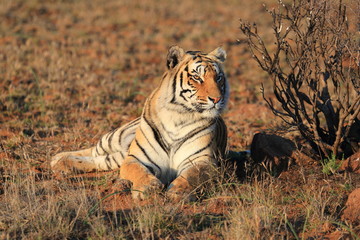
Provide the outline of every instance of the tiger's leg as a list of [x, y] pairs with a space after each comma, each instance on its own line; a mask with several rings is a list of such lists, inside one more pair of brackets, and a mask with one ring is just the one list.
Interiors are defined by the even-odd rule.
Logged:
[[130, 122], [119, 128], [109, 132], [101, 137], [101, 139], [97, 142], [96, 146], [92, 150], [92, 156], [101, 156], [117, 152], [121, 152], [124, 154], [126, 154], [129, 148], [129, 147], [135, 136], [136, 129], [139, 127], [140, 119], [138, 118]]
[[163, 165], [168, 162], [168, 156], [167, 154], [158, 142], [153, 134], [149, 134], [145, 135], [146, 131], [151, 133], [154, 131], [146, 121], [142, 121], [139, 127], [136, 131], [134, 140], [131, 143], [129, 147], [128, 154], [120, 168], [120, 178], [128, 180], [132, 182], [132, 196], [134, 200], [143, 200], [149, 193], [162, 190], [163, 186], [162, 182], [160, 180], [164, 173]]
[[117, 149], [117, 152], [112, 152], [108, 153], [103, 151], [100, 156], [98, 149], [97, 151], [97, 146], [83, 150], [68, 152], [64, 152], [56, 154], [51, 160], [50, 165], [53, 171], [58, 171], [67, 173], [72, 172], [91, 172], [97, 170], [110, 170], [120, 168], [121, 164], [125, 157], [127, 153], [127, 149]]
[[209, 161], [205, 161], [207, 162], [196, 163], [192, 166], [186, 169], [182, 170], [176, 179], [171, 183], [167, 189], [167, 196], [173, 201], [178, 201], [182, 199], [189, 201], [193, 201], [196, 200], [195, 188], [202, 187], [204, 186], [201, 186], [214, 176], [215, 169], [215, 165]]
[[159, 179], [155, 175], [151, 173], [149, 169], [132, 156], [128, 156], [124, 161], [120, 169], [120, 178], [128, 180], [132, 182], [132, 196], [134, 200], [144, 200], [147, 195], [152, 192], [159, 191], [163, 188], [163, 185]]
[[78, 171], [87, 172], [97, 170], [107, 170], [119, 168], [123, 160], [127, 154], [128, 149], [131, 142], [134, 138], [136, 129], [140, 123], [139, 118], [128, 123], [123, 126], [108, 133], [101, 137], [96, 146], [84, 150], [69, 152], [63, 152], [53, 156], [50, 163], [52, 170], [65, 172]]
[[[69, 152], [70, 155], [62, 155], [58, 161], [53, 161], [50, 163], [53, 171], [58, 171], [67, 173], [70, 172], [91, 172], [97, 170], [109, 170], [116, 169], [120, 168], [124, 158], [122, 153], [118, 152], [110, 154], [95, 157], [91, 156], [86, 156], [74, 155], [74, 152]], [[63, 154], [69, 154], [67, 153], [60, 153]]]
[[[64, 169], [64, 166], [61, 162], [66, 161], [72, 157], [90, 157], [92, 156], [92, 152], [93, 148], [94, 147], [86, 149], [77, 151], [63, 152], [57, 154], [51, 158], [51, 160], [50, 165], [53, 170], [60, 170], [65, 172], [69, 172], [69, 169]], [[69, 165], [70, 164], [66, 164], [64, 165]], [[63, 167], [60, 167], [60, 165], [63, 166]]]

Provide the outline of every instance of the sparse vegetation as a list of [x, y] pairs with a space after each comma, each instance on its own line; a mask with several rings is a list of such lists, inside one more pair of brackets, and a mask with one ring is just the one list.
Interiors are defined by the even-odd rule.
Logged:
[[[165, 66], [166, 53], [169, 46], [176, 44], [186, 49], [208, 51], [222, 44], [227, 51], [226, 71], [231, 85], [231, 97], [228, 109], [224, 116], [229, 132], [229, 149], [235, 151], [248, 150], [254, 132], [269, 130], [276, 131], [283, 125], [265, 105], [260, 92], [261, 82], [270, 99], [276, 97], [270, 93], [273, 84], [251, 59], [251, 53], [242, 38], [237, 42], [239, 17], [257, 22], [265, 37], [264, 43], [271, 43], [271, 19], [261, 5], [262, 1], [216, 1], [196, 2], [185, 0], [180, 3], [169, 1], [105, 1], [45, 1], [33, 0], [17, 1], [3, 0], [0, 5], [0, 100], [0, 239], [301, 239], [325, 237], [338, 229], [346, 236], [353, 237], [360, 232], [359, 227], [341, 219], [344, 202], [350, 191], [359, 186], [360, 176], [350, 173], [322, 174], [323, 167], [318, 160], [292, 166], [276, 178], [264, 173], [254, 174], [247, 168], [237, 172], [230, 165], [227, 173], [223, 168], [214, 181], [206, 185], [207, 190], [195, 203], [169, 202], [161, 195], [135, 206], [116, 171], [111, 172], [71, 175], [54, 175], [50, 170], [48, 160], [57, 152], [83, 148], [94, 144], [102, 134], [138, 116], [146, 97], [158, 83]], [[347, 5], [348, 20], [353, 22], [358, 15], [356, 5]], [[245, 156], [233, 151], [231, 158], [238, 159]], [[277, 6], [273, 0], [265, 0], [269, 7]], [[239, 172], [244, 177], [240, 180], [236, 177]], [[269, 54], [273, 54], [274, 49], [269, 49]]]
[[322, 160], [322, 165], [323, 167], [322, 172], [327, 175], [336, 173], [340, 166], [341, 166], [341, 162], [337, 160], [336, 156], [333, 153], [330, 157]]

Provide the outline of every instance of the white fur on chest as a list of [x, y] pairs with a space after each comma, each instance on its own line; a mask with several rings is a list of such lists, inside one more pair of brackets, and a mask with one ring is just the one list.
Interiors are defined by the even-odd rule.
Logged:
[[158, 114], [159, 124], [163, 131], [163, 136], [170, 145], [174, 145], [176, 142], [180, 141], [187, 135], [191, 132], [207, 123], [209, 121], [199, 117], [197, 113], [178, 114], [170, 112], [165, 110], [161, 110]]
[[[157, 112], [156, 116], [153, 115], [154, 124], [161, 134], [161, 137], [169, 149], [168, 154], [155, 154], [156, 159], [152, 159], [160, 166], [162, 170], [161, 176], [157, 176], [164, 182], [170, 180], [176, 177], [179, 171], [179, 166], [193, 153], [205, 147], [209, 144], [209, 141], [204, 141], [202, 136], [211, 134], [214, 130], [215, 124], [210, 124], [212, 123], [211, 119], [203, 118], [200, 114], [196, 113], [178, 114], [165, 109]], [[206, 150], [206, 154], [211, 155], [211, 149]]]

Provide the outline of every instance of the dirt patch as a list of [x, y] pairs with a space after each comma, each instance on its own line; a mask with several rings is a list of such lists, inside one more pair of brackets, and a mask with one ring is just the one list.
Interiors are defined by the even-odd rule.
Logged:
[[359, 225], [360, 223], [360, 188], [357, 188], [349, 194], [345, 207], [346, 207], [340, 219], [348, 221], [354, 225]]

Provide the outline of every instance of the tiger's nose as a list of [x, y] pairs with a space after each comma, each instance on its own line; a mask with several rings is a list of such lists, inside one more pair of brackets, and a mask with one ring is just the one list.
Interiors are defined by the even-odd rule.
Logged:
[[208, 97], [210, 101], [211, 101], [215, 104], [219, 102], [221, 99], [221, 97]]

